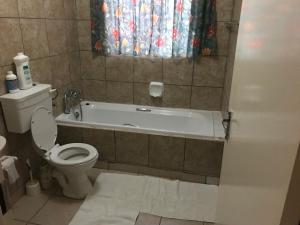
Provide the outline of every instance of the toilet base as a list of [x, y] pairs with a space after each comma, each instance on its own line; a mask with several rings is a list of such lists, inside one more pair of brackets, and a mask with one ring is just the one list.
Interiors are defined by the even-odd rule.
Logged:
[[55, 177], [58, 181], [63, 190], [63, 195], [70, 198], [77, 199], [81, 199], [85, 198], [92, 188], [92, 186], [91, 182], [86, 174], [87, 173], [79, 174], [64, 174], [56, 169], [53, 173], [53, 177]]
[[67, 197], [77, 199], [81, 199], [85, 198], [90, 191], [91, 191], [92, 187], [91, 181], [88, 178], [86, 174], [84, 174], [79, 177], [78, 176], [78, 175], [73, 179], [69, 177], [68, 178], [68, 183], [69, 183], [68, 187], [63, 188], [63, 195]]

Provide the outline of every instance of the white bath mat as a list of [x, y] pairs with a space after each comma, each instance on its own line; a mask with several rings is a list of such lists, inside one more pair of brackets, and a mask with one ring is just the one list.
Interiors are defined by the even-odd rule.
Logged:
[[93, 189], [84, 202], [77, 213], [71, 221], [70, 225], [134, 225], [139, 212], [147, 213], [164, 217], [180, 219], [213, 222], [215, 221], [215, 215], [218, 187], [214, 185], [209, 185], [194, 183], [184, 182], [176, 180], [174, 181], [166, 179], [147, 176], [110, 173], [101, 173], [96, 181]]

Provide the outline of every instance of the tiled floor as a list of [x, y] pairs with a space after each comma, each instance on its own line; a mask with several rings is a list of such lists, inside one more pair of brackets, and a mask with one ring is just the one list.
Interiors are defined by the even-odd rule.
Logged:
[[[60, 191], [55, 190], [48, 193], [44, 193], [37, 197], [33, 197], [23, 196], [13, 207], [9, 213], [11, 218], [13, 218], [13, 225], [68, 225], [71, 220], [76, 213], [83, 201], [81, 200], [75, 200], [66, 198], [61, 195]], [[180, 220], [164, 218], [157, 216], [146, 214], [141, 212], [136, 221], [136, 225], [212, 225], [212, 223], [205, 223], [201, 222]], [[100, 172], [100, 170], [94, 170], [89, 174], [92, 179], [96, 177]]]

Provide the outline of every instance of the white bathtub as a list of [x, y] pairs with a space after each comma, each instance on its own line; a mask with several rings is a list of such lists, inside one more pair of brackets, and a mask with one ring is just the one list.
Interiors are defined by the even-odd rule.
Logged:
[[[225, 133], [222, 124], [222, 116], [221, 112], [184, 109], [161, 108], [157, 107], [123, 104], [107, 103], [88, 101], [82, 101], [82, 121], [77, 121], [73, 114], [61, 114], [56, 119], [58, 125], [98, 129], [132, 132], [159, 135], [179, 137], [198, 139], [203, 139], [219, 141], [224, 141], [225, 137]], [[146, 110], [144, 111], [137, 111], [139, 110]]]

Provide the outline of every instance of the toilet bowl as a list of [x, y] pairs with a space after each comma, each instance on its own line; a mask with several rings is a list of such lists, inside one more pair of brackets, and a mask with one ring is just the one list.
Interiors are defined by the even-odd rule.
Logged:
[[91, 183], [87, 176], [86, 172], [95, 165], [98, 158], [98, 151], [93, 146], [82, 143], [74, 143], [63, 145], [55, 144], [57, 136], [57, 125], [50, 111], [43, 107], [40, 107], [35, 110], [32, 116], [31, 123], [31, 131], [34, 142], [37, 148], [36, 149], [39, 155], [46, 159], [50, 165], [54, 166], [53, 177], [57, 179], [63, 190], [63, 194], [67, 197], [78, 199], [82, 199], [88, 194], [92, 187]]

